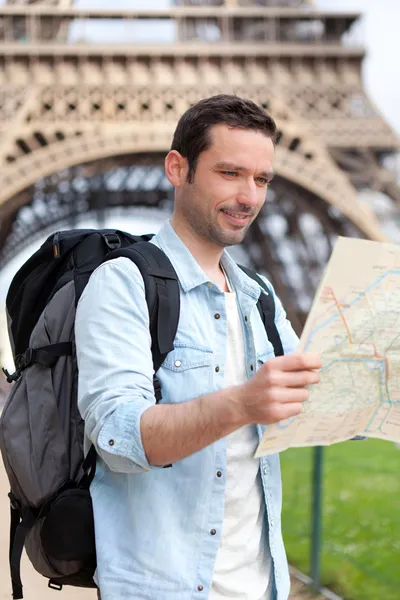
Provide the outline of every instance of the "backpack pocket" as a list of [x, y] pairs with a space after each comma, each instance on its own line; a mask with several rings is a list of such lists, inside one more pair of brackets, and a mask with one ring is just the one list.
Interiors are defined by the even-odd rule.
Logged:
[[65, 490], [56, 496], [49, 506], [43, 521], [40, 534], [43, 550], [50, 560], [80, 562], [95, 566], [96, 560], [94, 524], [92, 502], [89, 489], [74, 488]]
[[29, 558], [36, 571], [53, 581], [57, 585], [63, 584], [84, 587], [96, 587], [93, 578], [96, 567], [96, 557], [92, 503], [89, 490], [78, 488], [68, 488], [58, 494], [47, 504], [34, 525], [28, 532], [25, 543], [26, 551]]

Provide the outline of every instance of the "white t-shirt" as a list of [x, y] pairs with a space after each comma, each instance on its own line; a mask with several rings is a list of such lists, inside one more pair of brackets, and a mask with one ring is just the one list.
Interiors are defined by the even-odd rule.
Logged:
[[[259, 459], [255, 459], [254, 455], [258, 442], [258, 438], [255, 426], [248, 425], [227, 436], [227, 460], [225, 508], [221, 542], [217, 555], [212, 586], [209, 598], [215, 600], [226, 598], [241, 600], [271, 600], [271, 559], [269, 550], [264, 498], [259, 468]], [[225, 386], [239, 385], [246, 382], [245, 357], [242, 326], [235, 293], [225, 293], [228, 328], [228, 348], [225, 369]]]

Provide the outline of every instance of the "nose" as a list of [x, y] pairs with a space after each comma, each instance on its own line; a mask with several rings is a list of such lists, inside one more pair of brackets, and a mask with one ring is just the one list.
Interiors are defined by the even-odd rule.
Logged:
[[259, 191], [253, 178], [249, 178], [248, 180], [244, 181], [239, 192], [238, 197], [238, 202], [243, 205], [250, 207], [256, 207], [259, 203]]

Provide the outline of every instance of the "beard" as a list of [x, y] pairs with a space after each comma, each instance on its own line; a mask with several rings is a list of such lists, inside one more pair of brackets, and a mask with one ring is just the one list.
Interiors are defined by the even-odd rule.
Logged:
[[196, 183], [190, 184], [190, 194], [187, 194], [181, 205], [181, 211], [187, 223], [197, 236], [214, 245], [223, 248], [241, 243], [245, 237], [250, 226], [259, 212], [240, 205], [225, 207], [233, 212], [247, 213], [249, 217], [246, 225], [237, 229], [232, 228], [231, 230], [223, 228], [218, 222], [220, 211], [212, 213], [211, 211], [206, 212], [202, 212], [196, 208], [204, 201], [200, 196], [196, 188]]

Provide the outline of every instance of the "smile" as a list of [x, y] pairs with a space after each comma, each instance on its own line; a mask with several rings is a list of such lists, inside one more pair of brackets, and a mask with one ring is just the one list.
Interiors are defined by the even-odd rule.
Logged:
[[238, 213], [231, 212], [226, 210], [222, 210], [225, 214], [235, 219], [242, 220], [244, 221], [245, 220], [249, 217], [249, 215], [245, 215]]

